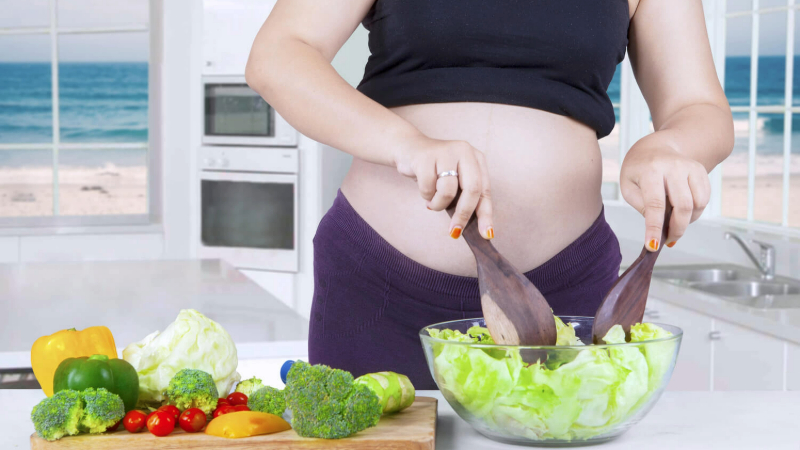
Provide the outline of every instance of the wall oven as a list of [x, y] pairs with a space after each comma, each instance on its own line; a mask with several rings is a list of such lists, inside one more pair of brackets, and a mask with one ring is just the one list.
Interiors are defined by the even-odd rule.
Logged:
[[200, 243], [198, 253], [200, 258], [221, 258], [239, 268], [294, 272], [298, 271], [298, 179], [299, 157], [297, 148], [266, 148], [219, 146], [202, 146], [200, 154]]
[[204, 123], [202, 143], [206, 145], [227, 145], [278, 146], [295, 147], [298, 141], [298, 133], [257, 93], [247, 85], [243, 76], [204, 76], [202, 80], [204, 100]]

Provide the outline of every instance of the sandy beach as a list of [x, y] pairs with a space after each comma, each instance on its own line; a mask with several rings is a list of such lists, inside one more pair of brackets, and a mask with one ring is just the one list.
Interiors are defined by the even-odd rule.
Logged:
[[[147, 214], [147, 172], [144, 166], [119, 167], [109, 164], [101, 167], [79, 167], [65, 166], [59, 168], [59, 203], [60, 215], [92, 215]], [[36, 216], [51, 216], [53, 212], [53, 173], [51, 167], [23, 167], [21, 168], [0, 168], [0, 209], [5, 217]]]

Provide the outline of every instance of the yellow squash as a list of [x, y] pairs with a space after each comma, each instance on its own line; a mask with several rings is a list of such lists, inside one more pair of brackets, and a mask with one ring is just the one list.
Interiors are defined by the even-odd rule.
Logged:
[[111, 358], [118, 358], [114, 339], [109, 329], [104, 326], [95, 326], [79, 331], [74, 329], [62, 330], [51, 335], [38, 338], [34, 343], [31, 350], [31, 366], [35, 376], [47, 396], [53, 396], [53, 380], [56, 370], [61, 362], [68, 358], [91, 356], [96, 354], [105, 355]]
[[280, 417], [272, 414], [253, 411], [240, 411], [221, 415], [211, 421], [207, 426], [205, 432], [207, 434], [227, 438], [242, 438], [285, 431], [291, 429], [290, 424]]

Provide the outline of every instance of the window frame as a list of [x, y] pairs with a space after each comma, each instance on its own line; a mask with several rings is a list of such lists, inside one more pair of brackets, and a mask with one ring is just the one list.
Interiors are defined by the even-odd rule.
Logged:
[[[0, 235], [19, 234], [21, 229], [30, 228], [40, 229], [50, 228], [68, 232], [93, 232], [95, 228], [121, 227], [128, 232], [134, 227], [149, 231], [158, 223], [161, 216], [160, 185], [160, 160], [158, 112], [160, 107], [157, 88], [160, 82], [160, 76], [157, 69], [161, 54], [159, 46], [161, 29], [161, 0], [148, 0], [149, 14], [147, 25], [133, 23], [120, 26], [85, 27], [58, 27], [58, 0], [48, 0], [50, 25], [46, 27], [0, 27], [0, 35], [50, 35], [52, 138], [50, 143], [0, 143], [0, 151], [15, 150], [50, 150], [52, 157], [53, 216], [0, 217]], [[118, 142], [64, 143], [60, 140], [59, 67], [58, 36], [74, 34], [124, 33], [145, 31], [148, 36], [148, 136], [147, 142], [123, 143]], [[147, 212], [142, 214], [90, 215], [63, 216], [59, 214], [59, 151], [75, 149], [98, 151], [125, 149], [146, 149], [147, 186], [146, 200]]]
[[[721, 84], [725, 87], [725, 76], [727, 29], [727, 19], [739, 17], [751, 17], [750, 82], [750, 95], [749, 106], [731, 106], [732, 113], [747, 113], [749, 122], [748, 133], [748, 168], [747, 213], [746, 219], [723, 217], [721, 209], [723, 165], [714, 170], [712, 181], [714, 189], [712, 200], [713, 206], [709, 219], [726, 226], [735, 226], [764, 232], [795, 236], [800, 236], [800, 229], [789, 227], [790, 188], [791, 174], [792, 119], [794, 114], [800, 113], [800, 105], [793, 107], [793, 87], [795, 48], [795, 31], [796, 12], [800, 7], [795, 0], [786, 0], [786, 5], [760, 8], [760, 0], [751, 0], [751, 8], [746, 10], [727, 12], [727, 0], [707, 0], [710, 5], [711, 17], [706, 19], [711, 22], [710, 31], [714, 31], [712, 42], [716, 67]], [[757, 152], [756, 134], [758, 115], [763, 113], [784, 114], [782, 185], [782, 207], [780, 224], [756, 221], [754, 217], [755, 205], [756, 158]], [[765, 14], [786, 12], [786, 33], [784, 105], [758, 105], [758, 89], [760, 45], [760, 15]]]

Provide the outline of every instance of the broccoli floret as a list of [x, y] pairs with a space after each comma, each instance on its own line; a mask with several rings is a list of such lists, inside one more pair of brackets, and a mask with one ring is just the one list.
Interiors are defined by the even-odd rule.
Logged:
[[208, 415], [216, 408], [219, 396], [216, 385], [211, 375], [201, 370], [189, 369], [183, 369], [176, 374], [170, 381], [168, 387], [164, 393], [165, 400], [165, 404], [171, 404], [183, 411], [190, 408], [198, 408]]
[[355, 384], [353, 376], [348, 372], [323, 365], [311, 365], [301, 361], [294, 363], [287, 376], [285, 395], [287, 408], [292, 412], [292, 428], [301, 436], [333, 439], [346, 437], [377, 424], [383, 411], [377, 395], [364, 385]]
[[84, 413], [80, 420], [80, 427], [87, 430], [91, 433], [102, 433], [121, 420], [125, 415], [125, 410], [124, 403], [120, 396], [103, 388], [94, 389], [89, 388], [81, 392], [85, 404]]
[[31, 417], [36, 431], [39, 436], [49, 441], [53, 441], [67, 435], [75, 435], [79, 433], [78, 425], [84, 408], [80, 392], [71, 390], [62, 390], [38, 403], [32, 410]]
[[273, 414], [279, 416], [283, 414], [286, 408], [286, 403], [283, 391], [272, 387], [266, 386], [256, 391], [249, 396], [247, 405], [251, 411], [255, 411]]
[[255, 377], [245, 380], [241, 381], [236, 387], [235, 392], [244, 393], [248, 398], [254, 394], [255, 392], [264, 387], [262, 380]]

